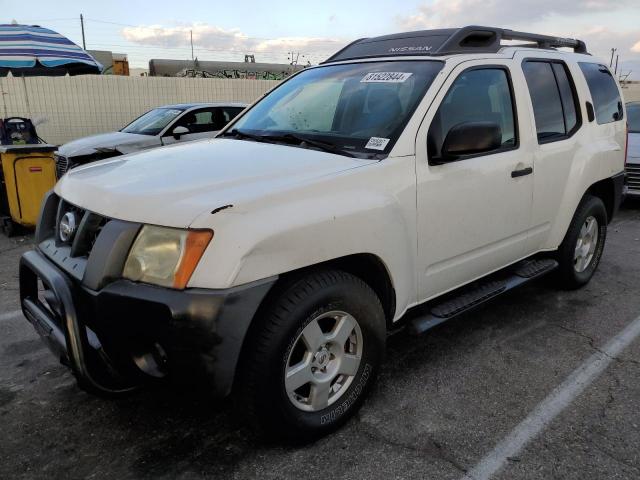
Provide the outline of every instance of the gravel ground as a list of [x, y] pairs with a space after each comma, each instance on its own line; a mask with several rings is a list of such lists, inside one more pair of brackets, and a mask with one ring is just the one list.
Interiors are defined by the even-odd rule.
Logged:
[[[602, 263], [591, 283], [580, 291], [559, 292], [543, 279], [503, 297], [474, 312], [446, 323], [418, 338], [399, 333], [389, 338], [387, 361], [375, 388], [357, 417], [332, 436], [299, 448], [258, 439], [231, 414], [230, 401], [216, 403], [185, 391], [152, 390], [119, 400], [98, 399], [79, 390], [69, 372], [57, 363], [22, 316], [10, 314], [18, 309], [17, 268], [20, 254], [31, 247], [31, 237], [0, 238], [0, 479], [151, 478], [173, 479], [222, 478], [298, 479], [302, 478], [459, 479], [507, 435], [574, 370], [640, 314], [640, 204], [627, 205], [611, 225]], [[517, 455], [509, 458], [496, 479], [640, 479], [640, 340], [636, 340], [609, 364], [606, 370]]]

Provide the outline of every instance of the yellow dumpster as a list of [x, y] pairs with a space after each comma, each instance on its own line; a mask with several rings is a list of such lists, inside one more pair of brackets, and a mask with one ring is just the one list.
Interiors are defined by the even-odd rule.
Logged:
[[9, 236], [16, 232], [17, 227], [31, 227], [35, 226], [44, 194], [55, 186], [56, 181], [55, 164], [53, 153], [58, 147], [46, 144], [23, 144], [21, 145], [0, 145], [0, 152], [1, 169], [0, 174], [1, 189], [0, 194], [0, 218], [2, 227], [5, 232]]

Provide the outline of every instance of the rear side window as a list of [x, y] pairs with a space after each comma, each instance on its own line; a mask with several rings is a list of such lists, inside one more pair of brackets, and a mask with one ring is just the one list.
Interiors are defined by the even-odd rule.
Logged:
[[593, 100], [596, 118], [598, 124], [605, 124], [623, 119], [623, 105], [619, 93], [616, 82], [608, 68], [604, 65], [592, 63], [581, 63], [579, 65], [586, 79]]
[[534, 113], [537, 135], [539, 143], [544, 143], [566, 139], [574, 133], [580, 126], [579, 111], [577, 107], [577, 95], [565, 65], [560, 62], [556, 62], [532, 60], [523, 63], [523, 70], [531, 97]]
[[575, 129], [578, 124], [577, 105], [577, 96], [568, 75], [565, 64], [552, 63], [552, 65], [560, 93], [561, 97], [565, 123], [565, 129], [569, 134]]
[[627, 120], [629, 127], [629, 133], [640, 133], [640, 102], [635, 102], [633, 103], [627, 103], [627, 113], [628, 117]]
[[431, 124], [428, 135], [428, 149], [429, 159], [440, 159], [444, 141], [451, 128], [462, 123], [491, 121], [500, 126], [502, 137], [502, 144], [497, 151], [518, 147], [518, 142], [516, 130], [515, 111], [511, 90], [510, 81], [506, 68], [491, 68], [473, 69], [463, 72], [454, 82], [441, 104]]

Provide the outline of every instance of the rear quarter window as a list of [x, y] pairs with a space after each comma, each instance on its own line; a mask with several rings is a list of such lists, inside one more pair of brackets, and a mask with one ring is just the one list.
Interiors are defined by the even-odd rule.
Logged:
[[598, 124], [605, 124], [622, 120], [623, 118], [623, 104], [619, 92], [616, 81], [610, 71], [606, 66], [600, 64], [579, 62], [579, 65], [585, 77], [593, 100], [596, 119]]

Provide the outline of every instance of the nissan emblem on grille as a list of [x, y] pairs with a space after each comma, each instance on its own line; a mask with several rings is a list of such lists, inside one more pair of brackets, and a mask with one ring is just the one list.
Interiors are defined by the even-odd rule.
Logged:
[[75, 232], [76, 228], [76, 220], [75, 216], [73, 212], [67, 212], [62, 218], [59, 224], [59, 235], [60, 239], [64, 242], [71, 240]]

